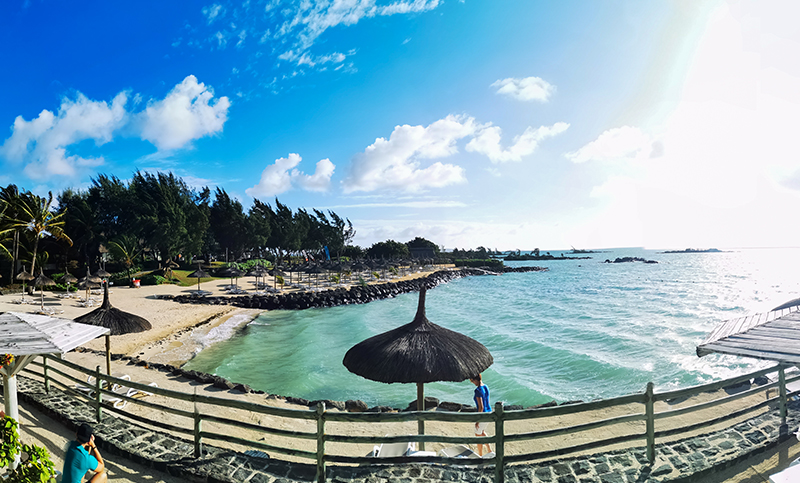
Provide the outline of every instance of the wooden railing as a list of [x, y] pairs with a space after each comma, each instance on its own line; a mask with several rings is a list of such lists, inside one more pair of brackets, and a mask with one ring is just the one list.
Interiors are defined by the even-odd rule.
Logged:
[[[316, 461], [318, 482], [325, 482], [327, 463], [361, 464], [426, 462], [464, 465], [495, 464], [495, 482], [503, 483], [505, 465], [544, 459], [622, 445], [632, 446], [633, 442], [644, 440], [648, 461], [655, 461], [655, 440], [681, 439], [697, 431], [731, 421], [735, 422], [754, 412], [776, 405], [785, 428], [787, 412], [787, 395], [786, 384], [800, 379], [798, 375], [787, 380], [784, 366], [777, 366], [723, 381], [655, 394], [652, 383], [648, 383], [644, 393], [591, 402], [534, 409], [507, 411], [499, 401], [491, 413], [461, 413], [433, 411], [390, 413], [352, 413], [329, 411], [321, 404], [313, 410], [288, 409], [217, 397], [180, 392], [120, 379], [103, 374], [98, 367], [93, 371], [59, 358], [44, 356], [42, 362], [33, 362], [41, 371], [28, 368], [27, 374], [41, 377], [47, 391], [55, 384], [67, 392], [87, 400], [94, 405], [98, 422], [106, 409], [134, 421], [193, 438], [195, 457], [200, 457], [204, 441], [218, 441]], [[390, 458], [358, 457], [328, 453], [326, 443], [369, 445], [394, 442], [465, 444], [493, 444], [496, 452], [493, 458], [478, 459], [431, 456], [407, 456]], [[494, 436], [474, 437], [438, 435], [359, 436], [344, 434], [328, 434], [329, 423], [355, 422], [362, 426], [380, 423], [406, 423], [416, 421], [435, 421], [454, 424], [494, 423]], [[778, 372], [778, 381], [709, 401], [656, 412], [656, 402], [664, 404], [742, 383], [774, 372]], [[544, 440], [569, 435], [574, 439], [576, 434], [600, 428], [613, 435], [603, 439], [588, 436], [586, 442], [533, 452], [507, 452], [516, 443]], [[220, 416], [218, 411], [201, 411], [199, 405], [240, 410], [254, 414], [290, 419], [292, 428], [307, 426], [308, 431], [283, 429]], [[185, 418], [187, 423], [184, 427], [163, 422], [152, 412], [146, 417], [103, 403], [103, 397], [116, 397], [154, 411], [159, 411]], [[306, 441], [305, 448], [284, 446], [205, 429], [203, 423], [274, 436], [289, 441]], [[103, 381], [123, 385], [169, 398], [169, 404], [161, 404], [111, 393], [103, 388]], [[572, 425], [560, 418], [607, 411], [612, 408], [627, 410], [631, 404], [641, 410]], [[711, 417], [684, 426], [664, 424], [664, 429], [656, 430], [656, 423], [680, 416], [709, 411]], [[95, 377], [93, 396], [75, 389], [75, 385], [86, 385], [86, 378], [75, 377], [74, 373]], [[629, 425], [634, 422], [645, 429], [613, 434], [609, 428]], [[721, 410], [722, 406], [750, 396], [753, 400], [734, 410]], [[517, 424], [544, 426], [553, 421], [550, 428], [509, 432]], [[192, 410], [180, 409], [175, 401], [192, 403]], [[773, 388], [777, 393], [777, 397], [768, 397]]]

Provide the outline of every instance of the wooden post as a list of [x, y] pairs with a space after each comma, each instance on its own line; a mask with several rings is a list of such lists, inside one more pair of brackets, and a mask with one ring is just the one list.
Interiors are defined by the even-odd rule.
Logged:
[[49, 394], [50, 390], [50, 382], [48, 372], [48, 367], [47, 363], [48, 359], [47, 355], [43, 355], [42, 357], [43, 361], [43, 371], [45, 391]]
[[102, 401], [101, 382], [101, 377], [100, 366], [98, 365], [95, 372], [95, 396], [96, 416], [96, 420], [99, 424], [102, 419], [102, 409], [101, 405]]
[[[417, 411], [425, 411], [424, 392], [424, 387], [423, 383], [417, 383]], [[418, 435], [425, 435], [424, 424], [424, 420], [418, 420]], [[425, 443], [420, 441], [419, 448], [420, 452], [425, 450]]]
[[654, 384], [649, 381], [646, 387], [645, 398], [646, 432], [646, 453], [648, 461], [652, 464], [655, 460], [655, 434], [654, 427], [655, 423], [654, 414]]
[[785, 426], [787, 423], [787, 393], [785, 373], [785, 368], [780, 366], [779, 371], [779, 403], [781, 422], [781, 426]]
[[111, 363], [110, 340], [110, 333], [105, 335], [106, 358], [106, 362], [107, 374], [111, 376]]
[[317, 477], [316, 479], [318, 483], [325, 483], [326, 479], [325, 452], [325, 402], [319, 402], [316, 409], [317, 413], [317, 453], [316, 457], [317, 463]]
[[496, 433], [495, 452], [496, 457], [495, 472], [495, 483], [504, 483], [504, 411], [502, 402], [498, 401], [495, 405], [495, 429]]
[[200, 415], [197, 403], [197, 388], [195, 387], [193, 402], [194, 406], [194, 457], [199, 459], [202, 455], [202, 441], [201, 437], [202, 425], [202, 419]]

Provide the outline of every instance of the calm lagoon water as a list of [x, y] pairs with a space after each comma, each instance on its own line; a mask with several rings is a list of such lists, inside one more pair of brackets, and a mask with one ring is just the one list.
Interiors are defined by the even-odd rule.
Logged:
[[[439, 286], [427, 293], [427, 317], [435, 323], [478, 339], [492, 352], [495, 362], [482, 376], [491, 389], [492, 401], [503, 400], [510, 404], [533, 405], [549, 401], [588, 400], [642, 392], [649, 380], [660, 390], [680, 388], [729, 377], [768, 365], [754, 360], [714, 355], [698, 359], [694, 348], [719, 321], [768, 310], [800, 295], [800, 249], [733, 249], [726, 253], [668, 254], [638, 248], [615, 250], [590, 255], [592, 259], [542, 262], [512, 262], [508, 265], [546, 265], [550, 271], [464, 278]], [[366, 380], [347, 371], [341, 363], [346, 350], [361, 340], [412, 321], [419, 296], [415, 293], [362, 305], [295, 311], [265, 312], [241, 329], [228, 334], [196, 355], [185, 367], [212, 373], [271, 393], [314, 399], [361, 399], [371, 405], [404, 406], [417, 397], [413, 384], [385, 384]], [[446, 400], [470, 404], [473, 386], [468, 382], [426, 384], [426, 394]], [[602, 261], [626, 255], [658, 260], [658, 264], [629, 263], [606, 264]]]

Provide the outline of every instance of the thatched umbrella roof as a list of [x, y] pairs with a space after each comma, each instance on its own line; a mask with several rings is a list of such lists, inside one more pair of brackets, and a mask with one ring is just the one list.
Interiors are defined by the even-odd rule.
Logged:
[[102, 279], [105, 279], [111, 276], [111, 273], [108, 272], [101, 268], [99, 268], [95, 273], [94, 275]]
[[201, 268], [200, 269], [198, 264], [198, 269], [195, 271], [187, 275], [187, 277], [192, 278], [197, 278], [198, 288], [197, 287], [198, 293], [200, 290], [200, 279], [203, 278], [210, 278], [210, 275]]
[[387, 332], [369, 338], [352, 347], [345, 355], [343, 363], [350, 371], [368, 379], [386, 383], [424, 383], [440, 381], [461, 382], [482, 372], [493, 363], [493, 357], [483, 344], [467, 336], [440, 326], [429, 321], [425, 315], [426, 288], [421, 288], [417, 314], [412, 322]]
[[26, 271], [23, 266], [23, 270], [18, 274], [17, 273], [16, 279], [23, 281], [23, 282], [33, 280], [35, 277], [31, 274]]
[[111, 306], [109, 299], [108, 286], [104, 285], [104, 300], [101, 306], [84, 315], [78, 317], [73, 320], [80, 323], [108, 328], [111, 332], [106, 336], [107, 370], [110, 375], [110, 335], [121, 335], [131, 333], [143, 332], [152, 328], [151, 323], [142, 317], [118, 309]]
[[96, 284], [98, 284], [102, 282], [102, 278], [96, 275], [92, 275], [89, 270], [88, 266], [87, 265], [86, 272], [86, 276], [79, 280], [81, 282], [88, 282]]
[[41, 288], [41, 310], [44, 311], [43, 298], [43, 287], [53, 285], [56, 283], [53, 280], [43, 274], [43, 269], [40, 268], [40, 274], [33, 281], [33, 285]]
[[69, 284], [77, 282], [78, 279], [73, 275], [69, 273], [66, 273], [62, 278], [61, 280], [65, 283]]
[[[412, 322], [384, 333], [376, 335], [353, 346], [344, 356], [343, 363], [349, 371], [371, 380], [387, 383], [417, 383], [417, 410], [424, 411], [424, 383], [443, 381], [460, 382], [481, 373], [493, 363], [493, 358], [488, 349], [479, 342], [469, 337], [430, 322], [425, 315], [426, 286], [420, 292], [418, 307], [416, 315]], [[421, 419], [418, 423], [419, 434], [424, 434], [424, 423]]]
[[22, 281], [22, 299], [24, 302], [25, 288], [25, 281], [29, 281], [34, 279], [34, 276], [26, 271], [23, 266], [23, 270], [17, 274], [15, 278]]

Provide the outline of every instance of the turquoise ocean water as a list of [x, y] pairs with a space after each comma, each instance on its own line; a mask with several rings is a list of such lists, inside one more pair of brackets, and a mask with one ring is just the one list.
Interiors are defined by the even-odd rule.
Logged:
[[[800, 295], [800, 249], [733, 249], [724, 253], [677, 254], [634, 248], [592, 254], [592, 259], [542, 262], [512, 262], [508, 265], [546, 265], [550, 271], [463, 278], [434, 288], [427, 295], [427, 315], [430, 321], [477, 339], [492, 352], [495, 362], [483, 375], [495, 401], [502, 400], [509, 404], [533, 405], [550, 401], [589, 400], [642, 392], [648, 380], [654, 382], [658, 391], [691, 386], [765, 367], [767, 363], [741, 358], [713, 355], [698, 359], [694, 346], [720, 321], [770, 309]], [[371, 405], [404, 406], [417, 397], [413, 384], [385, 384], [366, 380], [347, 371], [341, 362], [346, 351], [361, 340], [412, 321], [419, 295], [414, 293], [367, 304], [298, 311], [267, 311], [224, 340], [209, 345], [184, 367], [212, 373], [272, 393], [309, 399], [361, 399]], [[470, 403], [473, 387], [467, 380], [462, 383], [437, 383], [425, 385], [426, 394], [443, 400]], [[630, 255], [657, 260], [658, 264], [628, 263], [604, 265], [603, 260]]]

